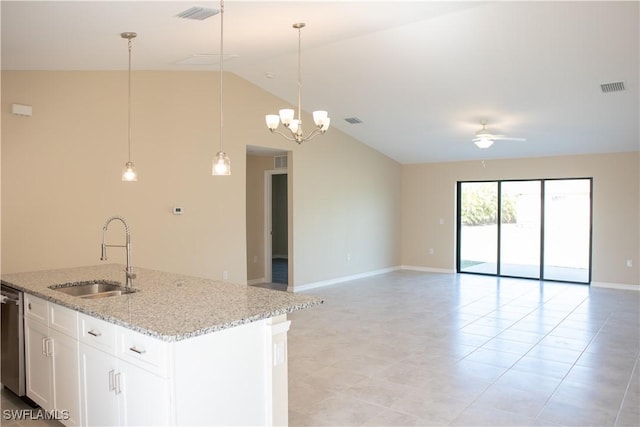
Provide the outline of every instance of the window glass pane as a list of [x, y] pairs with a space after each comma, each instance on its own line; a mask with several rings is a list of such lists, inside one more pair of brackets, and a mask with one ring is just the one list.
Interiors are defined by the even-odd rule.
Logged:
[[530, 278], [540, 278], [540, 225], [541, 181], [507, 181], [501, 183], [500, 271], [500, 275]]
[[587, 179], [575, 180], [553, 180], [545, 181], [544, 245], [544, 279], [580, 282], [589, 283], [589, 262], [591, 215], [591, 181]]
[[475, 183], [461, 183], [460, 188], [461, 193], [460, 220], [460, 234], [459, 238], [460, 244], [460, 271], [491, 274], [497, 274], [497, 205], [498, 201], [497, 194], [498, 182], [477, 182]]

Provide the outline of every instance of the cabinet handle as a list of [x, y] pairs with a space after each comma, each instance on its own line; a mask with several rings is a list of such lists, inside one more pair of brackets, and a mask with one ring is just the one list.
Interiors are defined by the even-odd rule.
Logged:
[[46, 342], [47, 338], [42, 338], [42, 354], [46, 356], [47, 355], [46, 350]]
[[28, 304], [28, 309], [31, 310], [32, 310], [32, 306], [30, 301]]
[[109, 373], [109, 391], [113, 391], [115, 390], [114, 379], [114, 370], [110, 370]]
[[134, 346], [132, 347], [130, 347], [130, 351], [132, 351], [139, 354], [145, 354], [146, 352], [146, 350], [144, 349], [139, 349]]
[[121, 392], [121, 382], [120, 384], [121, 373], [117, 373], [116, 375], [115, 373], [115, 392], [116, 394], [120, 394]]
[[100, 331], [89, 330], [88, 333], [89, 334], [95, 337], [98, 337], [102, 335]]
[[53, 352], [53, 339], [49, 338], [46, 338], [45, 341], [45, 356], [50, 357], [52, 356]]

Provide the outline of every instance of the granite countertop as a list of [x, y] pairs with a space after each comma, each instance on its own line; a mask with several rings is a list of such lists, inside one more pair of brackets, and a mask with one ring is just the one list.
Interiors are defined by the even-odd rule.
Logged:
[[124, 266], [117, 264], [102, 265], [1, 275], [2, 283], [36, 296], [89, 315], [167, 341], [177, 341], [308, 308], [323, 303], [321, 299], [313, 296], [297, 294], [146, 269], [135, 268], [136, 277], [133, 286], [138, 292], [120, 296], [95, 299], [85, 299], [72, 296], [50, 289], [50, 285], [96, 280], [116, 281], [123, 285], [125, 279]]

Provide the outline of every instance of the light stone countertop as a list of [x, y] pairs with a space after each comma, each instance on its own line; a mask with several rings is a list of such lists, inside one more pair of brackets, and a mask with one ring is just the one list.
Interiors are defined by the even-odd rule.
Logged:
[[120, 296], [95, 299], [85, 299], [68, 295], [48, 288], [53, 285], [86, 281], [104, 280], [118, 282], [123, 286], [125, 278], [124, 266], [117, 264], [103, 264], [103, 265], [2, 275], [2, 283], [36, 296], [89, 315], [167, 341], [176, 341], [221, 330], [315, 306], [323, 302], [320, 298], [195, 277], [140, 268], [135, 268], [136, 278], [133, 286], [138, 292]]

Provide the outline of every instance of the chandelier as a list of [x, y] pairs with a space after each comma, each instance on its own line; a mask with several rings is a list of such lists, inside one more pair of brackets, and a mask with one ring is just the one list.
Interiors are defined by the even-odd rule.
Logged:
[[[283, 109], [279, 110], [279, 115], [271, 114], [266, 116], [266, 123], [269, 130], [282, 136], [289, 141], [294, 141], [300, 144], [311, 139], [320, 134], [325, 134], [329, 127], [330, 121], [327, 111], [313, 111], [313, 118], [316, 127], [309, 135], [304, 135], [302, 126], [301, 109], [301, 29], [307, 24], [303, 23], [294, 23], [292, 27], [298, 30], [298, 119], [295, 118], [295, 111], [292, 109]], [[279, 132], [278, 127], [281, 120], [283, 125], [290, 132], [290, 137], [285, 133]]]

